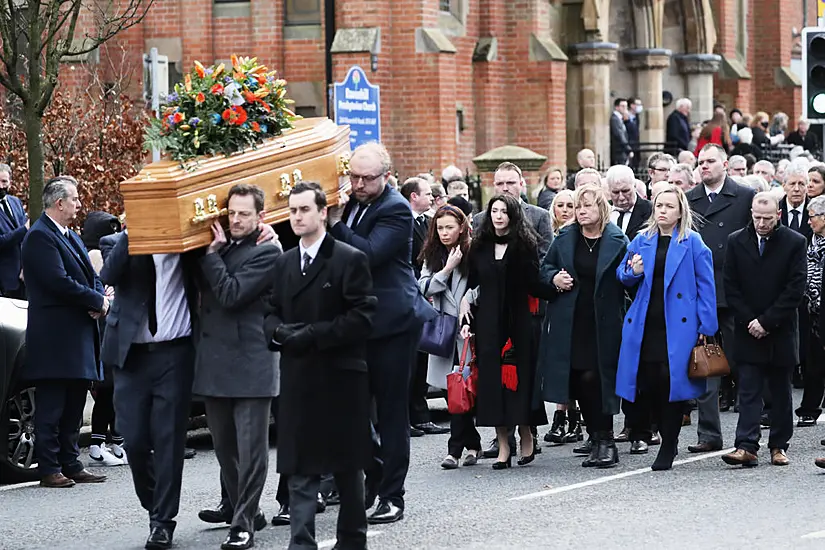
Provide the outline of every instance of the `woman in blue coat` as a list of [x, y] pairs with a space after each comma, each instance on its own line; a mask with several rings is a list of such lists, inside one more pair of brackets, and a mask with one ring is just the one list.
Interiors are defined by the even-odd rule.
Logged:
[[616, 394], [625, 400], [637, 403], [641, 418], [651, 418], [659, 427], [662, 438], [660, 450], [652, 466], [653, 470], [669, 470], [677, 453], [679, 432], [686, 401], [700, 397], [706, 390], [705, 380], [690, 380], [687, 375], [690, 355], [700, 335], [713, 336], [718, 330], [714, 276], [711, 252], [698, 233], [692, 230], [692, 216], [685, 193], [673, 184], [658, 193], [654, 200], [653, 216], [629, 246], [624, 261], [617, 267], [617, 277], [627, 288], [636, 288], [635, 297], [624, 321], [616, 384]]

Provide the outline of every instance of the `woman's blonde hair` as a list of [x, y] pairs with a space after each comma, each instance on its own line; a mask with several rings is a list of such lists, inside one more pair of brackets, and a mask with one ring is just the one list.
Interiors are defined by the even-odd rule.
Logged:
[[588, 196], [592, 198], [598, 208], [600, 220], [600, 230], [602, 233], [609, 222], [611, 209], [608, 203], [606, 195], [602, 186], [594, 184], [584, 184], [575, 191], [573, 203], [576, 209], [580, 207], [584, 198]]
[[555, 206], [562, 196], [569, 196], [572, 202], [574, 201], [575, 193], [569, 189], [562, 189], [554, 197], [549, 209], [551, 221], [551, 228], [554, 234], [557, 234], [562, 226], [575, 221], [575, 215], [567, 222], [561, 224], [561, 220], [557, 220], [555, 214]]
[[687, 238], [690, 231], [694, 229], [694, 216], [692, 212], [686, 194], [677, 185], [669, 184], [661, 189], [653, 198], [652, 202], [653, 208], [650, 218], [640, 232], [649, 237], [659, 234], [659, 228], [656, 219], [655, 206], [658, 198], [664, 194], [675, 194], [679, 205], [680, 211], [679, 221], [677, 223], [678, 230], [677, 241], [682, 241]]

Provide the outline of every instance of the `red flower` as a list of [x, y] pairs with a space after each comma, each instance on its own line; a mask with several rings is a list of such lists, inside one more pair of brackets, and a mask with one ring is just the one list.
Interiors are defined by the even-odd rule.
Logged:
[[198, 93], [196, 96], [195, 100], [197, 104], [203, 103], [205, 100], [205, 96], [202, 92], [198, 92]]
[[260, 132], [260, 126], [258, 122], [253, 121], [251, 124], [252, 129], [256, 132]]
[[245, 109], [241, 106], [233, 106], [223, 111], [222, 118], [230, 124], [241, 125], [247, 120], [247, 113]]
[[180, 112], [176, 112], [173, 116], [173, 121], [176, 125], [184, 120], [184, 114]]
[[211, 93], [218, 95], [222, 94], [224, 91], [224, 86], [220, 83], [215, 83], [211, 88]]

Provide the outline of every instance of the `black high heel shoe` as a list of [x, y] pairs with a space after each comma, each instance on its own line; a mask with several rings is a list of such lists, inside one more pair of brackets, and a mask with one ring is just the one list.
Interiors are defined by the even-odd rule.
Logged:
[[496, 461], [492, 465], [492, 469], [497, 470], [501, 470], [511, 468], [511, 464], [512, 454], [509, 454], [505, 462]]
[[536, 453], [536, 443], [534, 439], [533, 444], [533, 449], [530, 455], [524, 455], [522, 450], [522, 457], [517, 460], [517, 464], [520, 466], [524, 466], [534, 461]]

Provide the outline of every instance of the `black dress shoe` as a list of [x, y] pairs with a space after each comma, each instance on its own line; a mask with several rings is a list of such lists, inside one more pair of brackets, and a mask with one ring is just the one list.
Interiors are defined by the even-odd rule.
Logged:
[[197, 453], [198, 452], [194, 449], [190, 448], [185, 448], [184, 457], [184, 459], [191, 459], [195, 457]]
[[649, 450], [649, 447], [647, 443], [643, 441], [638, 440], [631, 443], [630, 454], [638, 455], [643, 454], [647, 454]]
[[145, 545], [145, 549], [150, 550], [162, 550], [171, 548], [173, 537], [171, 529], [163, 527], [153, 527]]
[[288, 505], [282, 505], [279, 510], [277, 514], [273, 516], [271, 522], [273, 526], [286, 526], [290, 525], [290, 511]]
[[650, 446], [656, 446], [661, 444], [661, 438], [658, 432], [653, 432], [651, 438], [645, 442]]
[[700, 442], [699, 444], [687, 446], [690, 453], [703, 453], [717, 451], [721, 450], [722, 448], [721, 444], [713, 444], [704, 442]]
[[228, 506], [222, 502], [214, 509], [204, 509], [198, 512], [198, 516], [201, 521], [212, 524], [218, 524], [222, 523], [231, 524], [233, 517], [233, 510]]
[[760, 422], [760, 426], [763, 430], [764, 429], [770, 428], [771, 424], [770, 414], [764, 413], [761, 416]]
[[380, 500], [376, 509], [367, 519], [368, 524], [382, 524], [393, 523], [403, 519], [403, 510], [387, 500]]
[[333, 489], [330, 493], [326, 498], [327, 506], [333, 506], [340, 505], [340, 495], [336, 489]]
[[421, 430], [412, 426], [410, 426], [410, 437], [421, 437], [425, 435], [424, 431]]
[[426, 422], [428, 423], [418, 424], [414, 425], [413, 427], [423, 432], [424, 434], [431, 435], [445, 434], [450, 432], [450, 427], [442, 427], [437, 425], [432, 422]]
[[224, 542], [221, 545], [221, 550], [245, 550], [254, 546], [254, 537], [252, 533], [236, 528], [232, 528]]
[[498, 451], [499, 451], [498, 447], [497, 438], [493, 438], [488, 448], [482, 451], [481, 456], [483, 458], [494, 458], [498, 456]]
[[618, 443], [624, 442], [628, 442], [629, 440], [629, 429], [625, 426], [617, 436], [616, 436], [614, 441]]
[[255, 531], [260, 531], [266, 528], [268, 522], [265, 515], [260, 511], [253, 520], [253, 527]]
[[592, 450], [593, 446], [593, 441], [592, 437], [588, 437], [588, 438], [582, 445], [573, 448], [573, 454], [590, 454]]
[[316, 513], [321, 513], [325, 512], [327, 505], [326, 500], [323, 495], [319, 492], [316, 498]]
[[799, 418], [797, 423], [797, 427], [811, 427], [816, 426], [818, 418], [812, 416], [804, 415]]

